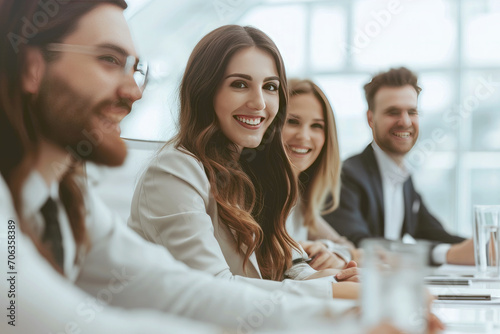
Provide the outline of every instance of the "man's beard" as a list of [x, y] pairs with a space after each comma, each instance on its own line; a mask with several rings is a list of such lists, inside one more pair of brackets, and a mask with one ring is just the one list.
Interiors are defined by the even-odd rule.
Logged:
[[374, 138], [375, 138], [378, 145], [386, 152], [393, 155], [402, 157], [406, 155], [412, 149], [415, 144], [418, 137], [418, 133], [417, 133], [412, 129], [411, 131], [409, 130], [412, 134], [412, 138], [411, 142], [404, 145], [397, 145], [390, 137], [392, 132], [398, 130], [403, 131], [407, 131], [407, 129], [391, 129], [387, 132], [385, 132], [380, 130], [375, 132]]
[[34, 111], [37, 129], [43, 137], [58, 145], [67, 152], [77, 161], [92, 161], [96, 163], [111, 166], [117, 166], [123, 163], [127, 152], [125, 143], [113, 129], [116, 125], [100, 117], [101, 113], [107, 106], [116, 105], [130, 109], [130, 102], [122, 100], [117, 101], [109, 100], [104, 100], [99, 103], [92, 103], [91, 99], [76, 92], [63, 80], [47, 74], [42, 81], [38, 95], [34, 98], [32, 109]]

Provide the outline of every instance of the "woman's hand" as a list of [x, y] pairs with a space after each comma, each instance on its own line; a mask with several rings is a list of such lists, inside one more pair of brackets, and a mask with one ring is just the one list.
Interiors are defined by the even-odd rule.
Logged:
[[312, 268], [316, 270], [333, 269], [342, 269], [346, 266], [346, 262], [341, 258], [327, 249], [324, 244], [318, 241], [304, 241], [300, 243], [308, 255], [313, 260], [309, 264]]
[[348, 299], [352, 299], [356, 300], [359, 298], [360, 294], [360, 288], [361, 288], [360, 284], [352, 282], [339, 282], [337, 283], [332, 283], [332, 290], [333, 298]]
[[350, 261], [346, 266], [345, 268], [335, 275], [336, 280], [340, 282], [342, 281], [359, 282], [360, 282], [360, 277], [361, 275], [360, 270], [357, 266], [357, 263], [354, 261]]
[[360, 274], [359, 269], [354, 261], [350, 261], [346, 267], [346, 268], [341, 270], [337, 269], [326, 269], [318, 271], [312, 275], [306, 278], [307, 280], [325, 277], [329, 276], [333, 276], [339, 282], [360, 282]]
[[364, 251], [360, 248], [352, 248], [354, 249], [350, 249], [351, 257], [352, 255], [352, 260], [356, 262], [358, 266], [362, 267], [363, 265], [363, 261]]

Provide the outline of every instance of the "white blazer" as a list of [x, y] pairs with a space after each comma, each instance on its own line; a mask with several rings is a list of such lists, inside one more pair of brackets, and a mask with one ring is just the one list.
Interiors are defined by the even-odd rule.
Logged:
[[244, 254], [238, 250], [235, 238], [231, 231], [219, 221], [216, 201], [211, 194], [209, 182], [201, 162], [187, 152], [170, 146], [165, 146], [151, 163], [139, 181], [132, 200], [131, 215], [128, 221], [128, 225], [147, 240], [162, 245], [167, 248], [172, 255], [192, 268], [208, 272], [217, 277], [232, 280], [243, 280], [269, 290], [282, 289], [296, 294], [313, 296], [323, 298], [332, 298], [331, 279], [303, 281], [286, 280], [279, 282], [262, 279], [258, 264], [254, 252], [250, 257], [246, 267], [243, 266]]

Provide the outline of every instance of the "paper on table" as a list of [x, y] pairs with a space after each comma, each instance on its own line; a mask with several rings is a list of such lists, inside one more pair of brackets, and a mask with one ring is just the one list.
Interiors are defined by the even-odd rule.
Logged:
[[445, 264], [438, 267], [440, 268], [435, 269], [435, 274], [444, 275], [448, 274], [463, 275], [473, 275], [477, 272], [475, 266], [455, 265]]
[[491, 300], [482, 300], [484, 301], [476, 300], [434, 300], [433, 302], [437, 304], [457, 304], [478, 305], [500, 305], [500, 297], [492, 297]]
[[427, 278], [438, 279], [442, 278], [445, 279], [466, 278], [472, 281], [480, 281], [491, 282], [500, 281], [500, 277], [473, 277], [476, 273], [476, 266], [451, 265], [449, 264], [445, 264], [434, 270], [433, 275], [427, 276]]
[[454, 294], [472, 294], [476, 295], [487, 294], [491, 295], [493, 297], [500, 297], [500, 289], [471, 288], [455, 286], [445, 287], [434, 287], [430, 286], [427, 287], [431, 294], [435, 295]]

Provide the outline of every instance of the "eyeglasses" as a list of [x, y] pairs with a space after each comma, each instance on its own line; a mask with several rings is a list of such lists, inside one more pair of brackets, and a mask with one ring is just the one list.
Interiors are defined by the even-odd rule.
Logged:
[[147, 62], [141, 61], [133, 55], [129, 55], [120, 47], [113, 45], [96, 46], [67, 44], [59, 43], [50, 43], [45, 46], [46, 51], [59, 52], [66, 52], [82, 54], [94, 56], [100, 61], [104, 63], [108, 66], [114, 67], [121, 70], [124, 75], [128, 75], [133, 69], [133, 76], [135, 81], [142, 93], [147, 85], [149, 67]]

